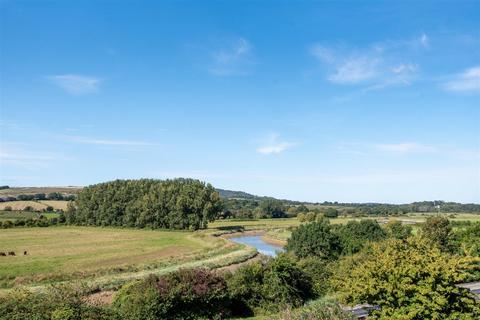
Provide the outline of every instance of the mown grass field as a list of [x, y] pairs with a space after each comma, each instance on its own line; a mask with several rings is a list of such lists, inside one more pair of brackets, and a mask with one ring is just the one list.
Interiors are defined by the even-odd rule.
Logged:
[[[50, 227], [46, 228], [17, 228], [0, 230], [0, 252], [15, 251], [17, 256], [0, 257], [0, 288], [10, 288], [21, 285], [33, 286], [62, 281], [79, 280], [90, 280], [101, 287], [105, 287], [152, 273], [160, 273], [182, 267], [195, 266], [218, 267], [245, 260], [253, 256], [255, 252], [250, 248], [232, 243], [224, 239], [214, 237], [204, 232], [142, 230], [90, 227]], [[24, 256], [23, 251], [27, 251], [28, 255]]]
[[68, 201], [58, 200], [45, 200], [31, 201], [27, 201], [21, 200], [23, 201], [12, 201], [0, 202], [0, 210], [5, 210], [5, 207], [10, 207], [14, 210], [24, 210], [24, 208], [28, 206], [33, 208], [35, 210], [43, 210], [50, 206], [57, 210], [59, 209], [66, 210]]

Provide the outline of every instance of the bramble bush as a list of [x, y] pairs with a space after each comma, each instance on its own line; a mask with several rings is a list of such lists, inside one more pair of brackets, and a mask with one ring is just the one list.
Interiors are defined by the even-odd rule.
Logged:
[[145, 280], [135, 282], [123, 287], [116, 296], [114, 303], [114, 307], [120, 314], [123, 319], [223, 319], [231, 314], [231, 301], [226, 282], [224, 278], [213, 271], [205, 269], [184, 269], [159, 277], [152, 276]]

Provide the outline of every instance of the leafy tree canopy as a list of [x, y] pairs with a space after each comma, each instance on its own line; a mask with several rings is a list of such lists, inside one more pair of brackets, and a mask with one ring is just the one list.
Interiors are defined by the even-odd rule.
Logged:
[[341, 250], [341, 246], [339, 238], [333, 231], [327, 219], [321, 219], [319, 221], [301, 225], [293, 232], [287, 243], [286, 250], [292, 252], [297, 256], [301, 258], [311, 256], [315, 256], [327, 260], [335, 259], [339, 254]]
[[70, 206], [66, 216], [68, 222], [85, 225], [118, 226], [181, 229], [195, 229], [206, 228], [208, 222], [214, 220], [221, 210], [221, 202], [218, 194], [212, 186], [193, 179], [155, 180], [150, 179], [140, 180], [118, 180], [99, 184], [83, 188], [76, 199], [74, 207]]
[[363, 252], [353, 257], [346, 257], [340, 265], [338, 273], [333, 281], [344, 302], [349, 304], [364, 303], [379, 305], [381, 309], [377, 311], [380, 319], [403, 319], [407, 320], [422, 319], [478, 319], [480, 315], [480, 309], [473, 296], [467, 289], [458, 288], [455, 284], [465, 281], [468, 276], [468, 271], [479, 260], [474, 258], [453, 256], [442, 251], [427, 240], [419, 237], [412, 237], [405, 240], [390, 239], [382, 242], [372, 244], [367, 253]]

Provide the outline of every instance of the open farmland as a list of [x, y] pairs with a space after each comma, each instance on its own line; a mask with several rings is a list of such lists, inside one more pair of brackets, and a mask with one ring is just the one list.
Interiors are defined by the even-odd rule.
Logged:
[[[48, 228], [27, 228], [7, 229], [0, 231], [0, 251], [14, 251], [18, 254], [13, 257], [0, 257], [0, 288], [10, 288], [20, 285], [32, 286], [77, 279], [88, 280], [102, 288], [113, 287], [131, 279], [143, 277], [151, 273], [159, 274], [182, 267], [204, 266], [209, 267], [219, 267], [243, 261], [255, 255], [255, 251], [221, 238], [217, 238], [203, 232], [138, 230], [89, 227], [50, 227]], [[25, 257], [23, 251], [29, 252]]]
[[0, 197], [16, 197], [20, 195], [46, 194], [52, 193], [69, 194], [77, 194], [83, 187], [9, 187], [11, 188], [0, 189]]
[[[246, 230], [255, 230], [262, 229], [266, 230], [271, 229], [278, 229], [298, 226], [302, 223], [296, 218], [276, 218], [271, 219], [254, 219], [248, 220], [232, 219], [218, 220], [208, 225], [210, 229], [218, 228], [222, 229], [242, 227]], [[359, 221], [363, 219], [369, 219], [376, 220], [380, 223], [385, 223], [391, 220], [397, 220], [408, 224], [423, 223], [428, 216], [438, 215], [439, 213], [435, 213], [411, 213], [406, 215], [394, 216], [372, 216], [362, 217], [342, 216], [329, 220], [333, 224], [342, 224], [351, 221]], [[440, 215], [448, 217], [450, 221], [473, 221], [471, 222], [480, 221], [480, 213], [441, 213]]]
[[12, 201], [0, 202], [0, 210], [5, 210], [6, 207], [10, 207], [13, 210], [19, 210], [17, 211], [23, 210], [27, 207], [30, 207], [37, 211], [41, 211], [45, 209], [49, 206], [53, 207], [56, 210], [66, 210], [68, 201], [58, 200], [40, 200], [36, 201], [24, 200], [19, 201]]

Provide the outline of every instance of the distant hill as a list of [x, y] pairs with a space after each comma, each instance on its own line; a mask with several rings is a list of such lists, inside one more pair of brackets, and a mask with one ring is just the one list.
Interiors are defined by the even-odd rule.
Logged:
[[273, 197], [253, 195], [246, 192], [240, 191], [234, 191], [230, 190], [220, 189], [216, 188], [217, 192], [219, 192], [220, 197], [226, 199], [231, 199], [261, 201], [267, 199], [274, 199], [282, 201], [284, 204], [289, 205], [310, 204], [312, 203], [307, 202], [303, 202], [285, 199], [277, 199]]
[[219, 189], [218, 188], [216, 189], [220, 196], [220, 197], [225, 198], [229, 198], [248, 199], [258, 199], [263, 198], [255, 195], [254, 195], [241, 191], [233, 191], [231, 190]]
[[16, 197], [20, 195], [44, 194], [48, 195], [50, 193], [58, 193], [66, 195], [74, 195], [78, 193], [82, 188], [77, 186], [57, 187], [11, 187], [3, 186], [0, 189], [0, 197]]

